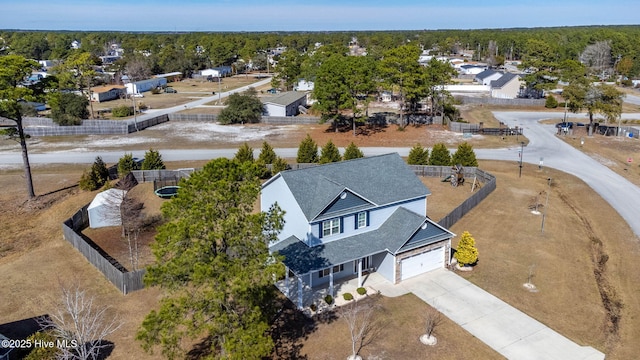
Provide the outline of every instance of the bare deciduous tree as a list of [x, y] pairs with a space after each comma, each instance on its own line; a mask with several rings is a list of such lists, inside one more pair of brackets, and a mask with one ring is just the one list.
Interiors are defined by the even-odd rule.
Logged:
[[375, 297], [370, 297], [365, 300], [358, 301], [354, 300], [349, 303], [338, 308], [338, 311], [342, 319], [344, 319], [348, 325], [352, 347], [352, 355], [348, 358], [353, 360], [359, 358], [358, 354], [361, 349], [372, 342], [378, 335], [382, 327], [380, 322], [375, 318], [376, 312], [381, 308]]
[[426, 333], [425, 334], [429, 337], [433, 336], [434, 330], [442, 323], [443, 319], [443, 315], [437, 310], [431, 307], [424, 313], [425, 329]]
[[587, 46], [584, 51], [580, 55], [579, 60], [594, 72], [599, 75], [603, 75], [610, 72], [613, 68], [613, 64], [611, 50], [611, 43], [610, 39], [605, 41], [598, 41], [595, 43]]
[[106, 341], [106, 337], [119, 329], [122, 324], [118, 318], [111, 313], [109, 307], [96, 305], [94, 302], [95, 298], [77, 285], [70, 288], [62, 287], [62, 294], [59, 304], [56, 304], [56, 310], [48, 317], [39, 318], [40, 326], [44, 329], [50, 330], [57, 340], [56, 345], [58, 349], [57, 358], [79, 360], [98, 359], [101, 353], [113, 345]]

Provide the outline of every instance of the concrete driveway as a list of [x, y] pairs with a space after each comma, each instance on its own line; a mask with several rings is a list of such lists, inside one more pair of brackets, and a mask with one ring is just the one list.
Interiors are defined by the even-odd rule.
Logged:
[[605, 358], [604, 354], [588, 346], [580, 346], [536, 320], [452, 272], [445, 269], [440, 269], [408, 279], [397, 285], [393, 285], [374, 276], [366, 281], [366, 285], [378, 290], [385, 296], [396, 296], [411, 292], [508, 359], [527, 360], [600, 360]]

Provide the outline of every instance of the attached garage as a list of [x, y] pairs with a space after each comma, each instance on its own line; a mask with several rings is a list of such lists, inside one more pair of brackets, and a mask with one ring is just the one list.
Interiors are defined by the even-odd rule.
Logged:
[[430, 250], [426, 252], [421, 253], [402, 259], [400, 264], [401, 272], [401, 281], [436, 269], [444, 267], [445, 254], [444, 252], [446, 247], [442, 246]]

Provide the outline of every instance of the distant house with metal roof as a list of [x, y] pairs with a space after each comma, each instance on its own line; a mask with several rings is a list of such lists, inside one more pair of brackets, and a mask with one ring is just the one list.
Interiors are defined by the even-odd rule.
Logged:
[[299, 307], [304, 307], [305, 289], [328, 287], [328, 294], [334, 296], [334, 286], [337, 281], [356, 278], [361, 287], [363, 273], [375, 271], [393, 284], [432, 270], [445, 267], [451, 258], [451, 240], [455, 235], [427, 217], [427, 198], [430, 192], [397, 153], [357, 159], [301, 169], [280, 172], [263, 184], [261, 195], [261, 210], [266, 211], [276, 202], [285, 212], [284, 227], [278, 236], [278, 240], [270, 244], [269, 249], [283, 256], [287, 274], [284, 280], [277, 283], [278, 288]]
[[524, 79], [523, 81], [519, 74], [507, 73], [502, 75], [499, 79], [495, 80], [490, 83], [491, 90], [490, 91], [491, 97], [496, 98], [513, 99], [517, 98], [521, 90], [524, 86]]
[[119, 98], [126, 93], [126, 87], [121, 85], [106, 85], [108, 86], [91, 87], [91, 101], [97, 102], [101, 102], [118, 99]]
[[307, 102], [307, 96], [306, 92], [301, 92], [294, 91], [290, 92], [284, 92], [272, 97], [263, 98], [262, 101], [265, 108], [265, 116], [297, 116], [300, 112], [300, 107], [306, 106]]

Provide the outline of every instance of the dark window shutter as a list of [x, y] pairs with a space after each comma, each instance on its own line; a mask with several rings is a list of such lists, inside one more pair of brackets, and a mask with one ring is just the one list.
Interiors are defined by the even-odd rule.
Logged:
[[340, 224], [340, 233], [343, 233], [344, 231], [343, 227], [344, 221], [343, 217], [341, 217], [339, 218]]
[[366, 214], [366, 226], [369, 226], [370, 224], [369, 215], [369, 211], [367, 211]]
[[357, 231], [358, 227], [358, 214], [357, 212], [354, 216], [354, 229], [356, 229]]
[[323, 236], [323, 223], [321, 222], [317, 225], [319, 225], [319, 238], [321, 239]]

